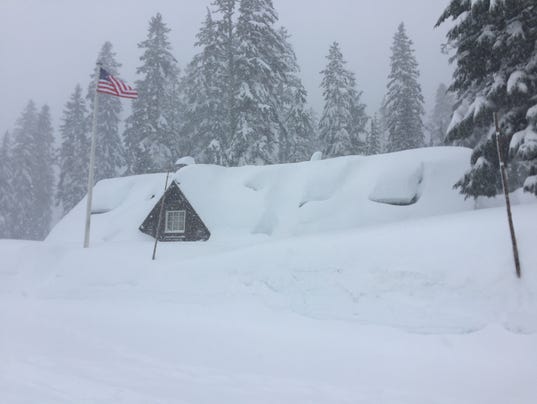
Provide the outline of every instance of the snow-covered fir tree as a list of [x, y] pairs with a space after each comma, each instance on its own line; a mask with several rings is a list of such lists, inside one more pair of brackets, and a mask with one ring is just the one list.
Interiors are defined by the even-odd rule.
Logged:
[[367, 155], [375, 155], [381, 153], [381, 149], [380, 136], [381, 138], [380, 124], [376, 113], [371, 119], [371, 124], [369, 133], [367, 135], [366, 141]]
[[185, 112], [182, 137], [187, 145], [186, 149], [199, 161], [227, 165], [260, 164], [302, 160], [310, 154], [314, 133], [311, 114], [306, 105], [307, 94], [299, 77], [299, 68], [294, 51], [288, 40], [289, 36], [284, 28], [277, 26], [278, 18], [270, 0], [215, 0], [197, 36], [196, 46], [201, 49], [188, 66], [183, 80]]
[[[314, 108], [310, 106], [307, 111], [310, 117], [312, 123], [313, 131], [311, 145], [312, 150], [312, 154], [323, 149], [318, 130], [319, 126], [319, 114]], [[310, 154], [309, 158], [313, 157]]]
[[429, 146], [437, 146], [444, 145], [447, 132], [452, 117], [455, 100], [445, 84], [441, 83], [438, 87], [435, 96], [435, 103], [427, 125], [427, 130], [429, 133]]
[[83, 198], [87, 191], [89, 152], [89, 140], [87, 115], [88, 113], [85, 101], [82, 94], [82, 89], [78, 84], [65, 107], [60, 128], [61, 142], [61, 146], [59, 154], [59, 162], [60, 172], [56, 200], [61, 205], [64, 214], [68, 212]]
[[287, 70], [286, 61], [281, 57], [285, 52], [285, 46], [276, 26], [278, 19], [271, 0], [240, 0], [239, 15], [236, 30], [238, 48], [235, 66], [237, 77], [240, 81], [237, 88], [236, 111], [236, 116], [237, 127], [229, 144], [228, 151], [229, 160], [232, 165], [258, 164], [271, 164], [279, 161], [280, 138], [282, 126], [281, 108], [279, 104], [280, 84]]
[[[164, 101], [164, 110], [163, 115], [165, 124], [164, 126], [171, 152], [172, 158], [170, 162], [172, 165], [177, 159], [177, 157], [190, 155], [189, 150], [188, 140], [181, 137], [185, 113], [185, 104], [183, 98], [184, 91], [180, 75], [180, 70], [177, 66], [177, 74], [175, 78], [171, 80], [168, 89], [168, 94]], [[161, 164], [168, 165], [164, 160]]]
[[365, 138], [367, 134], [367, 130], [366, 128], [369, 118], [366, 113], [366, 106], [361, 100], [362, 91], [356, 91], [356, 81], [353, 73], [353, 78], [351, 86], [354, 90], [355, 88], [352, 106], [352, 115], [351, 138], [353, 139], [354, 143], [355, 154], [365, 154]]
[[12, 237], [18, 239], [39, 240], [42, 236], [42, 231], [38, 224], [41, 213], [37, 203], [37, 181], [39, 177], [39, 172], [42, 168], [39, 164], [37, 157], [40, 151], [38, 148], [39, 143], [38, 136], [38, 112], [35, 103], [30, 100], [16, 123], [14, 133], [12, 157], [12, 163], [13, 175], [12, 186], [14, 198], [16, 202], [16, 206], [12, 214], [13, 221], [16, 225], [12, 233]]
[[389, 135], [387, 121], [386, 98], [386, 96], [384, 96], [381, 102], [378, 112], [377, 116], [378, 120], [380, 135], [380, 148], [381, 152], [388, 152]]
[[218, 57], [218, 76], [221, 80], [219, 104], [222, 113], [216, 115], [222, 120], [219, 124], [221, 132], [220, 137], [211, 141], [209, 148], [213, 156], [212, 161], [222, 164], [230, 164], [229, 152], [230, 148], [229, 144], [234, 137], [237, 127], [237, 92], [239, 79], [237, 76], [236, 64], [238, 43], [236, 28], [235, 17], [237, 10], [238, 0], [214, 0], [213, 5], [220, 18], [216, 21], [216, 30], [215, 34], [216, 44], [216, 54]]
[[305, 161], [309, 159], [315, 150], [316, 142], [316, 133], [314, 117], [312, 116], [312, 112], [307, 106], [307, 93], [304, 87], [301, 85], [290, 89], [290, 97], [288, 107], [285, 112], [285, 130], [289, 136], [285, 139], [286, 147], [279, 162], [296, 162]]
[[365, 126], [367, 122], [367, 117], [365, 113], [365, 106], [360, 101], [361, 92], [357, 91], [355, 78], [353, 73], [344, 67], [346, 63], [344, 59], [338, 43], [334, 42], [331, 46], [327, 57], [328, 61], [327, 67], [322, 71], [323, 77], [321, 85], [325, 102], [319, 125], [319, 136], [323, 146], [323, 156], [332, 157], [365, 153], [364, 140], [360, 137], [365, 135]]
[[213, 20], [211, 11], [207, 9], [207, 16], [197, 36], [196, 46], [202, 49], [188, 65], [183, 80], [183, 85], [185, 96], [185, 116], [182, 134], [183, 145], [182, 149], [183, 153], [195, 156], [197, 161], [214, 164], [226, 165], [226, 157], [224, 153], [229, 130], [228, 119], [229, 115], [226, 102], [230, 97], [226, 97], [227, 79], [227, 54], [224, 50], [226, 43], [226, 38], [219, 29], [219, 23]]
[[0, 238], [11, 238], [14, 225], [13, 220], [14, 211], [16, 207], [16, 205], [13, 186], [15, 183], [13, 175], [13, 171], [11, 155], [12, 149], [11, 137], [9, 132], [5, 132], [0, 148]]
[[[121, 174], [125, 163], [125, 151], [119, 130], [120, 116], [122, 109], [120, 98], [104, 94], [98, 94], [99, 99], [97, 115], [95, 161], [95, 182], [105, 178], [112, 178]], [[100, 51], [96, 61], [102, 63], [102, 67], [116, 77], [118, 77], [121, 64], [117, 62], [110, 42], [105, 42]], [[95, 92], [98, 79], [99, 69], [98, 65], [92, 74], [86, 98], [90, 112], [88, 116], [89, 121], [93, 120]], [[87, 124], [89, 129], [91, 124]]]
[[131, 175], [161, 170], [173, 163], [178, 154], [178, 133], [174, 132], [179, 126], [176, 109], [180, 104], [178, 97], [179, 70], [176, 59], [172, 55], [170, 42], [168, 38], [170, 30], [163, 21], [162, 15], [159, 13], [150, 20], [147, 39], [137, 45], [144, 52], [140, 58], [142, 64], [136, 72], [143, 77], [135, 82], [139, 97], [132, 103], [132, 114], [127, 118], [124, 136], [126, 148], [128, 171]]
[[457, 184], [463, 194], [474, 197], [483, 196], [491, 197], [501, 192], [501, 186], [498, 157], [494, 134], [493, 112], [497, 112], [500, 118], [502, 154], [509, 160], [511, 188], [523, 186], [525, 190], [537, 194], [537, 101], [535, 97], [537, 86], [537, 8], [534, 0], [476, 0], [471, 2], [464, 0], [452, 0], [439, 19], [437, 26], [452, 18], [456, 22], [447, 35], [449, 47], [455, 50], [452, 59], [455, 63], [456, 68], [450, 89], [457, 93], [458, 103], [447, 137], [448, 141], [454, 143], [466, 142], [475, 146], [471, 161], [472, 167]]
[[280, 152], [279, 161], [283, 163], [286, 162], [297, 162], [309, 159], [314, 150], [315, 134], [313, 119], [307, 104], [307, 92], [303, 85], [299, 76], [300, 70], [294, 49], [289, 41], [290, 36], [285, 28], [281, 27], [279, 31], [284, 47], [284, 53], [280, 56], [285, 62], [285, 79], [281, 80], [280, 87], [281, 93], [279, 97], [282, 110], [282, 126], [280, 132]]
[[388, 78], [387, 92], [385, 100], [386, 116], [386, 122], [388, 133], [388, 140], [387, 151], [391, 152], [422, 147], [424, 146], [424, 128], [422, 117], [424, 110], [424, 100], [418, 80], [419, 76], [418, 64], [415, 57], [412, 42], [406, 32], [405, 26], [401, 22], [393, 38], [392, 53], [390, 62], [391, 68]]
[[6, 159], [1, 168], [5, 173], [7, 182], [0, 187], [8, 187], [9, 194], [2, 196], [2, 204], [7, 203], [5, 208], [9, 216], [3, 225], [8, 229], [10, 237], [21, 239], [42, 240], [48, 233], [51, 226], [54, 183], [54, 151], [53, 147], [54, 139], [50, 111], [47, 105], [43, 106], [39, 112], [34, 102], [30, 100], [16, 123], [13, 140], [7, 135], [2, 146], [2, 158]]
[[44, 105], [39, 112], [37, 119], [37, 129], [35, 142], [36, 152], [35, 158], [36, 170], [33, 179], [34, 181], [35, 203], [39, 210], [39, 216], [36, 218], [35, 227], [36, 234], [38, 239], [44, 239], [51, 229], [52, 215], [52, 210], [54, 198], [55, 179], [53, 166], [55, 162], [54, 137], [49, 105]]

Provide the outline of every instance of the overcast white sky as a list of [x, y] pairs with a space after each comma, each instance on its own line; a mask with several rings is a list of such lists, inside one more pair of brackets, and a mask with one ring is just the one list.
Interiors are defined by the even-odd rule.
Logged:
[[[77, 83], [86, 86], [98, 52], [104, 41], [108, 40], [113, 43], [118, 59], [123, 65], [120, 76], [129, 81], [134, 81], [140, 54], [136, 44], [146, 37], [149, 17], [160, 11], [171, 30], [171, 38], [176, 57], [183, 68], [195, 53], [193, 45], [195, 35], [205, 14], [206, 6], [213, 0], [154, 0], [146, 1], [112, 0], [0, 0], [0, 87], [3, 93], [0, 99], [0, 134], [14, 126], [14, 122], [29, 99], [34, 99], [38, 104], [47, 103], [51, 106], [55, 125], [58, 125], [64, 105]], [[446, 27], [433, 29], [434, 23], [450, 0], [273, 0], [282, 24], [288, 28], [302, 69], [303, 81], [309, 93], [310, 104], [317, 110], [321, 110], [323, 101], [319, 83], [330, 43], [336, 40], [340, 42], [349, 67], [356, 73], [358, 85], [363, 92], [363, 99], [371, 113], [377, 110], [385, 90], [392, 36], [401, 20], [406, 23], [408, 32], [413, 41], [420, 67], [422, 87], [426, 98], [430, 102], [438, 83], [450, 81], [452, 68], [448, 64], [446, 56], [441, 54], [440, 47], [445, 40]]]

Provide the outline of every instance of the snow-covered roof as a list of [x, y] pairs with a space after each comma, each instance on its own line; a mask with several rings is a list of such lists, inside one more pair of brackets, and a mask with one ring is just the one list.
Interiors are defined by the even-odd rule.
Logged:
[[[213, 239], [235, 235], [264, 234], [271, 236], [282, 236], [344, 229], [472, 209], [472, 202], [466, 201], [452, 186], [469, 167], [471, 149], [442, 147], [421, 149], [369, 157], [353, 156], [291, 164], [229, 168], [211, 165], [192, 165], [182, 168], [172, 176], [210, 230]], [[100, 181], [94, 189], [93, 212], [100, 213], [92, 215], [92, 241], [122, 241], [147, 238], [137, 229], [163, 193], [166, 174], [148, 174]], [[51, 241], [82, 241], [85, 210], [84, 199], [55, 227], [47, 239]]]

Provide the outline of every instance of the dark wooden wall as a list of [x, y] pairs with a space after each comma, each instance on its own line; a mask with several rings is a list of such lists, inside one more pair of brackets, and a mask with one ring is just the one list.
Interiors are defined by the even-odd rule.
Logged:
[[[139, 229], [144, 233], [157, 238], [157, 230], [160, 210], [162, 202], [162, 198], [164, 198], [164, 209], [162, 215], [158, 237], [159, 241], [169, 242], [186, 241], [207, 241], [210, 237], [210, 232], [179, 187], [177, 183], [174, 181], [163, 196], [154, 207]], [[186, 212], [185, 225], [185, 233], [165, 233], [166, 210], [183, 210]]]

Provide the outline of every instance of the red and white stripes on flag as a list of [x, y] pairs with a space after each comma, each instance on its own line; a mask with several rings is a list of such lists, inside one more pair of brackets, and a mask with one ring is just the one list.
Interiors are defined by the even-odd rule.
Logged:
[[97, 91], [98, 93], [102, 93], [124, 98], [134, 99], [138, 97], [137, 91], [122, 81], [116, 78], [104, 69], [100, 67], [99, 82], [98, 80]]

